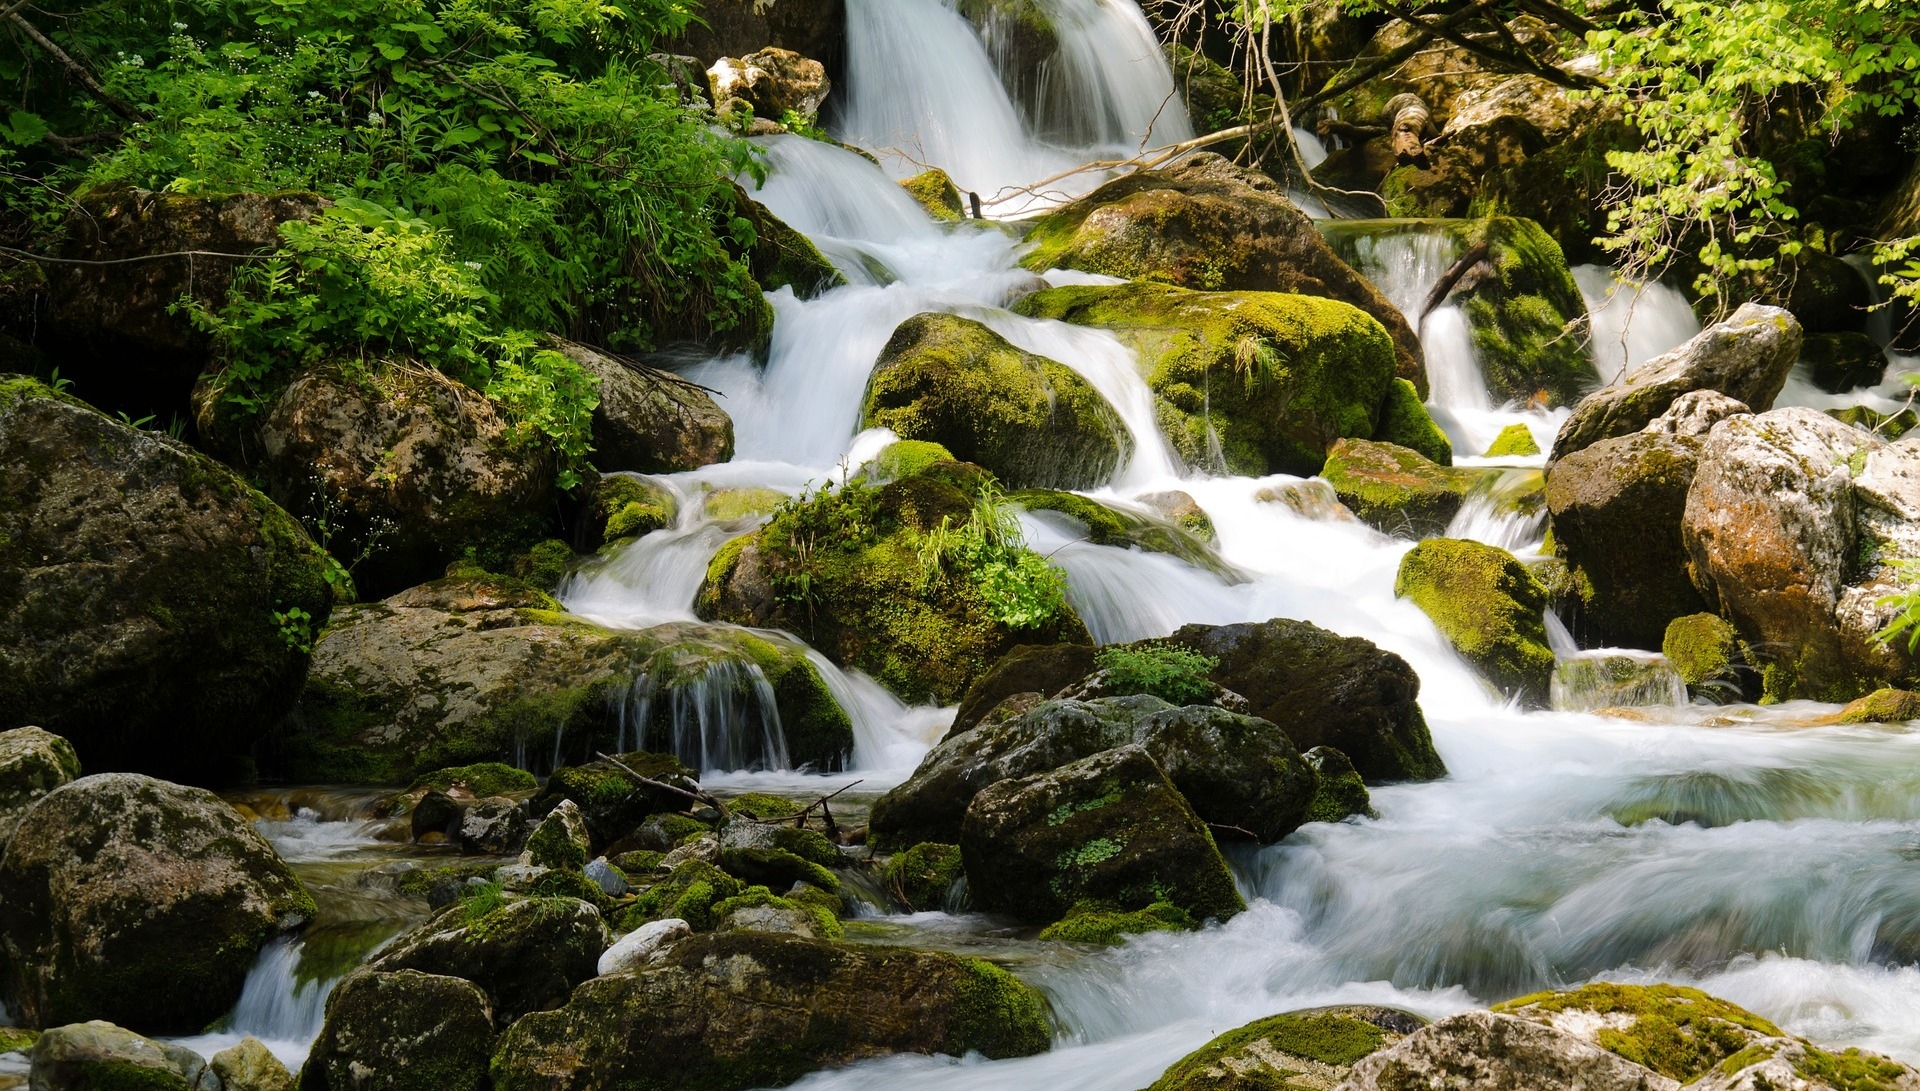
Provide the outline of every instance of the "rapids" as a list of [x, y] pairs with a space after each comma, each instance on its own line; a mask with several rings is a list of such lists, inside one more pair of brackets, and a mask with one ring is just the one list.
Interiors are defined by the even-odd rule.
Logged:
[[[881, 152], [885, 168], [831, 145], [788, 135], [761, 139], [772, 175], [755, 197], [820, 244], [852, 282], [809, 302], [775, 292], [776, 324], [769, 358], [718, 357], [685, 370], [720, 393], [738, 428], [737, 461], [659, 480], [689, 501], [707, 486], [753, 484], [792, 494], [844, 478], [892, 437], [857, 433], [861, 394], [876, 356], [899, 321], [924, 310], [961, 312], [1080, 372], [1114, 404], [1134, 441], [1134, 456], [1095, 497], [1124, 508], [1149, 491], [1186, 490], [1215, 521], [1219, 564], [1204, 569], [1169, 556], [1091, 545], [1041, 516], [1024, 519], [1028, 542], [1067, 572], [1072, 604], [1103, 643], [1167, 634], [1182, 624], [1297, 617], [1396, 651], [1419, 671], [1422, 703], [1450, 778], [1375, 790], [1376, 819], [1309, 825], [1276, 847], [1234, 850], [1232, 864], [1252, 909], [1225, 925], [1094, 952], [1022, 941], [1001, 923], [972, 914], [873, 915], [849, 923], [852, 939], [952, 948], [997, 957], [1048, 994], [1059, 1028], [1053, 1053], [1006, 1063], [902, 1056], [809, 1076], [802, 1088], [1018, 1088], [1101, 1091], [1145, 1086], [1181, 1054], [1250, 1019], [1305, 1005], [1365, 1000], [1436, 1015], [1596, 978], [1695, 983], [1827, 1044], [1865, 1046], [1920, 1062], [1920, 736], [1901, 729], [1807, 726], [1826, 708], [1649, 706], [1634, 720], [1567, 712], [1522, 712], [1491, 695], [1418, 609], [1393, 597], [1394, 574], [1409, 545], [1352, 523], [1312, 521], [1257, 495], [1294, 479], [1184, 476], [1153, 423], [1152, 399], [1128, 351], [1106, 333], [1013, 316], [1003, 304], [1033, 278], [1017, 266], [1017, 238], [988, 224], [939, 229], [895, 185], [895, 178], [938, 165], [1005, 215], [1044, 201], [1017, 188], [1080, 162], [1191, 133], [1132, 0], [1049, 0], [1063, 37], [1063, 63], [1031, 80], [1002, 79], [994, 43], [939, 0], [849, 0], [849, 74], [832, 123], [836, 137]], [[1491, 403], [1458, 309], [1416, 310], [1453, 256], [1443, 235], [1416, 227], [1370, 239], [1357, 264], [1421, 327], [1434, 386], [1434, 414], [1468, 456], [1510, 423], [1525, 422], [1545, 448], [1564, 415]], [[708, 738], [710, 786], [816, 793], [861, 781], [846, 798], [857, 805], [904, 778], [949, 722], [952, 710], [908, 708], [858, 672], [843, 672], [813, 656], [856, 725], [855, 771], [826, 777], [745, 765], [780, 765], [775, 739]], [[752, 522], [716, 524], [686, 502], [679, 522], [578, 573], [561, 591], [567, 609], [608, 624], [637, 627], [687, 619], [708, 558]], [[402, 849], [377, 842], [363, 819], [309, 808], [264, 827], [322, 894], [322, 921], [373, 944], [405, 923], [345, 873], [377, 869]], [[1604, 378], [1686, 339], [1699, 325], [1671, 288], [1621, 284], [1603, 267], [1575, 271], [1593, 313], [1595, 370]], [[292, 1058], [312, 1039], [330, 971], [300, 976], [301, 949], [279, 945], [266, 952], [225, 1034], [256, 1033]], [[1541, 523], [1470, 503], [1452, 530], [1526, 554], [1539, 550]], [[1784, 401], [1898, 406], [1917, 361], [1901, 361], [1884, 387], [1835, 400], [1797, 381]], [[689, 730], [727, 718], [764, 734], [757, 712], [700, 707]]]

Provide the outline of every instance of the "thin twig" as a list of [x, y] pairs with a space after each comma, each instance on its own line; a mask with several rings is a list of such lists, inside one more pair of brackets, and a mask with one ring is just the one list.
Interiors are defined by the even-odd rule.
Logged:
[[183, 250], [111, 259], [86, 259], [64, 258], [38, 254], [0, 245], [0, 255], [17, 259], [43, 263], [85, 266], [112, 266], [179, 257], [204, 257], [237, 260], [255, 260], [271, 257], [271, 253], [234, 253], [199, 250]]
[[16, 4], [5, 11], [4, 16], [57, 61], [98, 100], [109, 109], [126, 120], [137, 123], [146, 119], [142, 113], [107, 90], [86, 67], [75, 60], [23, 16], [19, 11], [25, 4]]
[[794, 814], [782, 818], [768, 819], [752, 818], [752, 823], [762, 825], [779, 825], [791, 821], [801, 823], [808, 814], [816, 808], [824, 808], [827, 802], [863, 782], [863, 778], [854, 781], [833, 792], [814, 801]]
[[699, 803], [712, 806], [719, 810], [723, 817], [729, 816], [730, 812], [721, 801], [705, 792], [692, 792], [674, 785], [642, 775], [615, 757], [599, 751], [597, 757], [610, 763], [645, 785], [664, 790]]

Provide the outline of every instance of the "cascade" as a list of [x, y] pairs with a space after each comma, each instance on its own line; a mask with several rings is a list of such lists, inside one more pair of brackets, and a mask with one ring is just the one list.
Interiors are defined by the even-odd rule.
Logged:
[[[1353, 522], [1315, 520], [1262, 497], [1298, 479], [1185, 475], [1154, 427], [1153, 398], [1136, 364], [1112, 336], [1013, 316], [1002, 304], [1034, 278], [1017, 267], [1014, 242], [996, 231], [938, 229], [890, 179], [934, 162], [984, 197], [1080, 161], [1030, 132], [971, 25], [938, 0], [848, 0], [848, 77], [835, 131], [852, 142], [894, 152], [885, 171], [846, 151], [794, 137], [762, 138], [772, 175], [758, 196], [847, 269], [852, 283], [809, 301], [774, 292], [777, 321], [766, 361], [726, 356], [686, 371], [721, 394], [739, 432], [735, 462], [658, 479], [682, 500], [678, 524], [623, 547], [563, 589], [568, 610], [628, 628], [686, 620], [711, 555], [752, 522], [717, 523], [700, 510], [705, 488], [752, 484], [791, 494], [839, 481], [893, 437], [860, 430], [860, 400], [875, 359], [898, 322], [925, 309], [963, 313], [1080, 373], [1114, 405], [1136, 451], [1094, 498], [1126, 508], [1147, 492], [1184, 490], [1214, 522], [1218, 565], [1081, 540], [1079, 527], [1043, 511], [1022, 516], [1027, 543], [1066, 572], [1069, 599], [1099, 643], [1163, 636], [1186, 624], [1297, 618], [1372, 641], [1409, 662], [1449, 779], [1374, 788], [1376, 818], [1307, 825], [1279, 845], [1230, 851], [1248, 912], [1202, 932], [1139, 936], [1114, 949], [1034, 948], [993, 921], [965, 913], [919, 913], [874, 923], [892, 941], [1015, 955], [1018, 974], [1044, 989], [1061, 1028], [1053, 1053], [1005, 1062], [901, 1055], [810, 1075], [802, 1089], [1092, 1091], [1147, 1086], [1180, 1055], [1253, 1018], [1324, 1003], [1386, 1003], [1436, 1017], [1527, 991], [1597, 979], [1695, 984], [1832, 1045], [1856, 1044], [1920, 1059], [1920, 970], [1913, 967], [1920, 888], [1907, 856], [1920, 828], [1920, 734], [1804, 726], [1806, 708], [1743, 706], [1708, 728], [1669, 670], [1644, 655], [1639, 719], [1593, 716], [1607, 679], [1564, 676], [1559, 710], [1528, 712], [1493, 696], [1424, 614], [1391, 590], [1408, 544]], [[626, 744], [667, 705], [676, 749], [718, 785], [885, 788], [902, 780], [951, 722], [952, 710], [908, 707], [866, 677], [807, 653], [855, 727], [854, 770], [821, 777], [786, 770], [776, 712], [755, 667], [731, 660], [669, 687], [651, 678], [635, 686]], [[1576, 270], [1591, 310], [1603, 376], [1665, 350], [1698, 328], [1681, 296], [1659, 285], [1619, 291], [1610, 270]], [[1440, 307], [1423, 324], [1437, 413], [1465, 454], [1516, 420], [1550, 433], [1553, 418], [1491, 406], [1458, 308]], [[1111, 75], [1147, 61], [1122, 49], [1082, 66], [1064, 40], [1056, 77], [1075, 88], [1046, 98], [1085, 111], [1060, 140], [1136, 140], [1144, 101]], [[1355, 264], [1412, 316], [1454, 256], [1443, 234], [1411, 224], [1367, 235]], [[244, 1001], [235, 1022], [311, 1041], [315, 1000], [272, 947], [255, 974], [284, 1004]], [[1488, 494], [1472, 498], [1448, 533], [1535, 553], [1541, 528]], [[1125, 0], [1047, 0], [1059, 26], [1091, 12], [1085, 41], [1113, 41], [1139, 11]], [[1580, 653], [1557, 618], [1546, 618], [1554, 651], [1577, 671], [1602, 667], [1621, 653]]]
[[1587, 304], [1592, 326], [1592, 348], [1595, 367], [1604, 382], [1612, 382], [1626, 371], [1681, 343], [1700, 331], [1701, 325], [1681, 292], [1658, 282], [1636, 286], [1620, 279], [1610, 267], [1584, 264], [1571, 270]]
[[1040, 139], [1067, 147], [1128, 149], [1172, 144], [1195, 136], [1153, 31], [1136, 5], [1112, 0], [1040, 0], [1039, 12], [1051, 26], [1059, 42], [1059, 52], [1039, 67], [1035, 101], [1028, 106], [1035, 133]]

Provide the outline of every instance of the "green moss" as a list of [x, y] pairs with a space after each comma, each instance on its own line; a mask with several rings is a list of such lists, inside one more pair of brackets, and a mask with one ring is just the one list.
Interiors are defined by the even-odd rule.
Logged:
[[960, 193], [951, 178], [943, 170], [932, 168], [899, 183], [936, 221], [950, 223], [964, 220], [968, 217]]
[[1381, 406], [1378, 425], [1372, 439], [1413, 450], [1440, 466], [1451, 466], [1453, 457], [1452, 445], [1445, 433], [1432, 419], [1413, 384], [1404, 378], [1396, 378], [1390, 385]]
[[686, 920], [696, 931], [710, 931], [715, 922], [711, 911], [715, 903], [740, 894], [746, 887], [740, 881], [711, 864], [696, 860], [682, 863], [665, 879], [639, 894], [631, 904], [619, 911], [615, 922], [617, 930], [628, 933], [651, 920], [673, 918]]
[[9, 1053], [25, 1053], [30, 1051], [38, 1036], [38, 1031], [15, 1027], [0, 1027], [0, 1054]]
[[953, 454], [938, 443], [916, 440], [903, 440], [887, 445], [875, 459], [872, 465], [876, 476], [883, 481], [890, 481], [912, 476], [940, 462], [955, 461]]
[[924, 841], [896, 854], [888, 860], [882, 872], [882, 882], [900, 903], [913, 911], [929, 911], [947, 908], [954, 886], [965, 873], [959, 846]]
[[1113, 286], [1070, 286], [1033, 293], [1016, 304], [1018, 313], [1111, 330], [1139, 353], [1157, 400], [1160, 424], [1174, 448], [1189, 465], [1254, 477], [1281, 471], [1304, 476], [1318, 472], [1332, 443], [1342, 437], [1371, 437], [1376, 433], [1382, 408], [1393, 391], [1395, 360], [1393, 341], [1375, 319], [1350, 305], [1332, 299], [1264, 292], [1200, 292], [1142, 282]]
[[463, 787], [474, 796], [479, 798], [533, 791], [539, 784], [532, 774], [500, 762], [484, 762], [464, 766], [442, 769], [416, 777], [410, 786], [410, 790], [425, 788], [447, 791], [457, 786]]
[[[1391, 1042], [1388, 1031], [1348, 1009], [1288, 1013], [1261, 1019], [1220, 1036], [1169, 1067], [1148, 1091], [1299, 1091], [1332, 1085], [1323, 1082], [1325, 1072], [1309, 1072], [1320, 1064], [1346, 1070]], [[1289, 1067], [1290, 1059], [1312, 1063]]]
[[188, 1091], [188, 1086], [182, 1076], [171, 1068], [155, 1067], [123, 1061], [93, 1061], [75, 1067], [61, 1087], [75, 1091]]
[[557, 588], [570, 571], [574, 560], [573, 549], [561, 540], [549, 539], [535, 545], [526, 553], [515, 559], [513, 566], [515, 576], [541, 589]]
[[1920, 719], [1920, 694], [1900, 689], [1882, 688], [1848, 704], [1833, 722], [1841, 724], [1898, 724]]
[[741, 814], [760, 819], [775, 819], [791, 817], [799, 813], [802, 808], [801, 804], [785, 797], [762, 793], [746, 793], [727, 800], [730, 811], [736, 814]]
[[1046, 1008], [1040, 994], [1007, 971], [981, 959], [966, 959], [954, 1004], [955, 1015], [954, 1032], [955, 1040], [991, 1059], [1033, 1055], [1049, 1049], [1052, 1037], [1046, 1016]]
[[1531, 994], [1495, 1006], [1493, 1011], [1525, 1015], [1529, 1013], [1587, 1012], [1634, 1017], [1624, 1029], [1604, 1028], [1596, 1033], [1596, 1045], [1683, 1083], [1692, 1081], [1750, 1045], [1755, 1037], [1782, 1037], [1784, 1032], [1767, 1020], [1696, 989], [1666, 985], [1641, 986], [1598, 983], [1569, 992]]
[[1343, 439], [1333, 445], [1320, 474], [1332, 486], [1340, 502], [1361, 520], [1386, 533], [1420, 537], [1442, 532], [1484, 475], [1480, 472], [1437, 465], [1416, 451], [1390, 443]]
[[623, 474], [608, 474], [601, 479], [596, 489], [592, 506], [592, 519], [600, 526], [602, 542], [613, 542], [630, 537], [636, 537], [672, 526], [677, 514], [677, 504], [671, 492], [650, 481]]
[[817, 938], [832, 940], [844, 937], [844, 928], [835, 912], [813, 900], [802, 901], [773, 895], [765, 886], [754, 886], [746, 889], [740, 894], [714, 904], [709, 914], [716, 925], [725, 920], [728, 915], [739, 909], [769, 907], [801, 913], [812, 921]]
[[1749, 1066], [1768, 1060], [1779, 1051], [1778, 1043], [1762, 1043], [1747, 1047], [1733, 1054], [1719, 1064], [1718, 1069], [1721, 1074], [1730, 1076]]
[[611, 907], [611, 900], [595, 881], [579, 871], [554, 869], [536, 879], [529, 889], [529, 893], [535, 897], [579, 899], [604, 912]]
[[1445, 638], [1498, 688], [1537, 704], [1545, 704], [1555, 659], [1549, 647], [1543, 614], [1548, 604], [1547, 591], [1529, 570], [1506, 551], [1469, 540], [1431, 539], [1417, 545], [1404, 557], [1395, 582], [1395, 597], [1408, 598], [1432, 619]]
[[786, 495], [770, 488], [742, 486], [717, 489], [707, 495], [702, 508], [708, 518], [722, 522], [768, 515], [786, 501]]
[[1794, 1060], [1793, 1067], [1798, 1075], [1837, 1091], [1895, 1091], [1910, 1084], [1907, 1067], [1885, 1058], [1850, 1048], [1838, 1054], [1807, 1045], [1802, 1056]]
[[1337, 822], [1353, 816], [1374, 817], [1370, 796], [1363, 779], [1346, 755], [1327, 747], [1316, 747], [1304, 755], [1316, 771], [1316, 789], [1307, 817], [1308, 822]]
[[403, 873], [396, 885], [396, 890], [401, 896], [425, 900], [433, 887], [444, 881], [450, 880], [462, 883], [473, 877], [488, 878], [498, 868], [498, 861], [482, 863], [459, 863], [430, 868], [420, 868]]
[[1542, 453], [1529, 427], [1523, 423], [1516, 423], [1503, 429], [1485, 452], [1485, 457], [1492, 458], [1526, 457], [1538, 455]]
[[1021, 350], [978, 321], [951, 314], [929, 313], [911, 317], [895, 330], [870, 377], [863, 405], [863, 426], [889, 428], [903, 439], [937, 443], [959, 460], [982, 465], [1011, 486], [1091, 487], [1105, 483], [1131, 451], [1131, 442], [1117, 414], [1092, 385], [1066, 365]]
[[1687, 685], [1694, 686], [1728, 677], [1739, 661], [1739, 642], [1732, 624], [1715, 614], [1699, 613], [1677, 618], [1668, 625], [1662, 643], [1662, 652]]
[[721, 853], [721, 868], [746, 882], [786, 888], [797, 882], [805, 882], [829, 891], [837, 891], [840, 887], [839, 880], [822, 865], [782, 848], [727, 848]]
[[541, 823], [529, 838], [526, 847], [527, 856], [535, 866], [573, 871], [583, 868], [587, 861], [587, 850], [569, 835], [563, 823], [552, 815]]
[[1126, 935], [1162, 931], [1188, 931], [1196, 927], [1191, 915], [1168, 902], [1157, 902], [1142, 909], [1127, 912], [1094, 903], [1080, 903], [1064, 918], [1043, 930], [1039, 936], [1041, 940], [1103, 945], [1119, 944]]

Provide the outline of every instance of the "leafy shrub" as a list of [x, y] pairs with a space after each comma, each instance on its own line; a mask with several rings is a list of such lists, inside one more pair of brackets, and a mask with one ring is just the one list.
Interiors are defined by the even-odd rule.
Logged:
[[1064, 577], [1058, 568], [1026, 548], [1016, 509], [1009, 505], [996, 487], [989, 485], [982, 489], [966, 522], [956, 527], [944, 516], [941, 525], [924, 536], [920, 544], [920, 560], [929, 581], [941, 572], [956, 574], [973, 583], [997, 621], [1013, 629], [1037, 628], [1055, 617], [1066, 603]]
[[1218, 665], [1218, 660], [1178, 644], [1156, 641], [1133, 645], [1104, 647], [1096, 655], [1096, 663], [1108, 676], [1109, 685], [1118, 694], [1150, 694], [1176, 705], [1187, 705], [1205, 698], [1211, 689], [1207, 674]]

